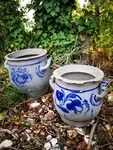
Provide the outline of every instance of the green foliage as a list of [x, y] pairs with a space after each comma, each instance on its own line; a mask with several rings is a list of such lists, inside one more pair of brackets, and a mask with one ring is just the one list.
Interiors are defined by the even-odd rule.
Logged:
[[107, 54], [108, 58], [111, 58], [113, 55], [113, 2], [109, 2], [107, 1], [100, 7], [99, 11], [100, 9], [99, 24], [99, 33], [97, 37], [95, 38], [95, 42], [98, 48], [99, 48]]
[[19, 0], [9, 0], [7, 1], [0, 1], [0, 54], [3, 55], [6, 53], [16, 50], [22, 49], [26, 47], [27, 47], [27, 34], [24, 27], [24, 25], [23, 23], [27, 20], [23, 19], [24, 12], [21, 8], [21, 10], [19, 10]]
[[[101, 51], [106, 54], [108, 58], [111, 58], [113, 55], [113, 46], [112, 42], [113, 36], [113, 27], [112, 29], [113, 23], [113, 1], [109, 0], [105, 1], [106, 0], [94, 0], [96, 1], [90, 0], [91, 4], [86, 7], [85, 7], [81, 10], [79, 7], [75, 13], [73, 13], [73, 19], [76, 20], [76, 23], [78, 31], [78, 32], [82, 32], [80, 33], [90, 35], [92, 36], [92, 42], [95, 47], [100, 51]], [[75, 19], [79, 19], [77, 20]]]
[[33, 47], [38, 47], [40, 46], [49, 50], [50, 54], [52, 54], [53, 58], [55, 59], [56, 55], [58, 58], [59, 56], [64, 54], [67, 51], [71, 51], [74, 46], [76, 40], [78, 36], [77, 34], [76, 25], [74, 21], [72, 19], [72, 11], [76, 9], [75, 2], [74, 0], [70, 1], [70, 0], [63, 1], [65, 0], [49, 0], [51, 1], [45, 0], [32, 0], [32, 6], [30, 3], [29, 7], [31, 10], [31, 8], [35, 10], [35, 16], [34, 14], [35, 22], [35, 26], [33, 30], [32, 37], [33, 41], [32, 39], [30, 46]]
[[9, 86], [1, 93], [0, 94], [0, 112], [17, 104], [28, 98], [30, 97], [26, 94], [22, 93], [18, 90], [15, 88], [11, 86]]
[[97, 31], [98, 29], [97, 25], [98, 27], [98, 18], [96, 18], [96, 16], [95, 7], [92, 5], [88, 5], [87, 7], [83, 7], [83, 9], [82, 9], [78, 6], [76, 11], [73, 11], [73, 21], [75, 21], [78, 33], [86, 35], [93, 36]]

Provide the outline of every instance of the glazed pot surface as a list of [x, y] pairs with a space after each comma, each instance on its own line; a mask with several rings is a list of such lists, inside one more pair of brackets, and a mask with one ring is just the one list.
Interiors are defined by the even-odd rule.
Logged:
[[53, 72], [53, 76], [50, 80], [50, 84], [54, 90], [53, 98], [54, 100], [55, 107], [64, 122], [71, 125], [76, 125], [74, 126], [80, 127], [88, 125], [98, 114], [101, 108], [102, 104], [102, 97], [106, 94], [105, 90], [107, 85], [107, 82], [103, 82], [104, 73], [99, 69], [98, 68], [86, 65], [66, 65], [68, 66], [61, 67]]
[[26, 50], [22, 50], [15, 52], [13, 52], [5, 56], [6, 62], [5, 60], [5, 65], [7, 68], [9, 72], [9, 75], [11, 83], [22, 92], [27, 93], [33, 96], [41, 96], [47, 91], [49, 83], [50, 73], [50, 67], [51, 59], [48, 59], [47, 61], [47, 57], [46, 55], [47, 51], [43, 49], [24, 49]]

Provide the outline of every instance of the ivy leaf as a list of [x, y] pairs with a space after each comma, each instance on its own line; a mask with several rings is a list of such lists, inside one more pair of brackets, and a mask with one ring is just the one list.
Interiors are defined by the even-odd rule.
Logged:
[[51, 11], [50, 15], [51, 13], [51, 17], [52, 15], [53, 17], [57, 14], [53, 11]]
[[30, 127], [31, 126], [30, 122], [26, 122], [28, 121], [24, 122], [21, 122], [21, 126], [22, 125], [26, 127]]
[[85, 21], [81, 18], [78, 20], [77, 19], [75, 23], [78, 27], [78, 25], [84, 25]]
[[79, 33], [80, 32], [84, 30], [86, 28], [84, 26], [80, 26], [79, 24], [78, 29]]
[[55, 8], [55, 12], [59, 12], [59, 10], [60, 10], [58, 6]]

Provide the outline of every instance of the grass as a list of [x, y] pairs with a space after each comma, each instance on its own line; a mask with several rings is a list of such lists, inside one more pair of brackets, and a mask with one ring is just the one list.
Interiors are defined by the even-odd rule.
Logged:
[[2, 112], [2, 111], [7, 109], [13, 106], [14, 105], [18, 104], [19, 103], [28, 98], [30, 97], [26, 94], [24, 93], [22, 93], [17, 89], [12, 86], [9, 80], [9, 78], [8, 73], [6, 69], [3, 69], [5, 68], [1, 66], [0, 69], [0, 112]]

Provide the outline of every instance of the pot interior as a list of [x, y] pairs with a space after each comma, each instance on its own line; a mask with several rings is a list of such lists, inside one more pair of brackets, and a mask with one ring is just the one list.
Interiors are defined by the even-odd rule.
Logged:
[[25, 54], [20, 56], [14, 57], [17, 58], [26, 58], [39, 55], [40, 54]]
[[46, 50], [37, 48], [38, 49], [27, 49], [21, 50], [14, 52], [8, 54], [8, 56], [7, 54], [5, 58], [8, 60], [15, 60], [13, 61], [18, 60], [25, 60], [32, 59], [46, 55], [47, 51]]
[[96, 67], [91, 66], [87, 65], [76, 65], [72, 64], [74, 65], [67, 65], [59, 68], [55, 70], [53, 74], [56, 79], [59, 79], [67, 83], [75, 83], [82, 84], [87, 82], [100, 81], [103, 79], [104, 75], [103, 71]]
[[79, 80], [77, 81], [86, 80], [90, 80], [96, 78], [92, 75], [87, 73], [81, 72], [68, 72], [70, 73], [66, 73], [61, 76], [63, 78], [70, 80]]

